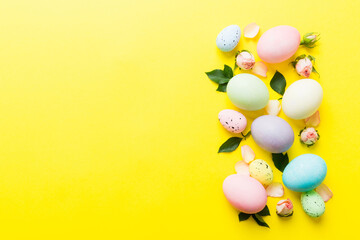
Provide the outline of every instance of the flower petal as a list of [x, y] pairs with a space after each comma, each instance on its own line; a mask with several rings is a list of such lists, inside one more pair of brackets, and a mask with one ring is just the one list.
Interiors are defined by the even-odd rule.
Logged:
[[269, 115], [277, 116], [279, 113], [281, 109], [281, 105], [279, 100], [271, 100], [267, 103], [269, 104], [265, 107], [265, 110], [268, 114]]
[[315, 191], [321, 196], [324, 201], [325, 202], [329, 201], [332, 198], [333, 194], [331, 190], [326, 186], [328, 185], [322, 184], [316, 188]]
[[247, 38], [253, 38], [258, 34], [260, 27], [255, 23], [251, 23], [247, 25], [244, 29], [244, 36]]
[[266, 189], [267, 195], [270, 197], [282, 197], [284, 194], [284, 189], [281, 183], [275, 182], [271, 183]]
[[260, 76], [265, 77], [267, 77], [267, 73], [268, 69], [264, 62], [260, 61], [258, 62], [256, 62], [252, 70], [253, 73]]
[[255, 158], [255, 154], [253, 150], [248, 145], [244, 145], [242, 146], [241, 147], [241, 152], [243, 160], [247, 163], [248, 163], [252, 162]]
[[246, 175], [246, 176], [250, 176], [249, 167], [247, 163], [243, 161], [240, 161], [235, 164], [235, 170], [237, 174]]
[[320, 123], [320, 116], [319, 111], [316, 111], [313, 115], [309, 117], [304, 120], [305, 121], [305, 125], [309, 127], [317, 127]]

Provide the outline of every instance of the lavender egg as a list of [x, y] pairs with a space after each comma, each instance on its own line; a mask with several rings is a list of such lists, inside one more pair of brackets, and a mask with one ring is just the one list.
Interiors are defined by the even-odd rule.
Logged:
[[279, 153], [286, 152], [292, 145], [294, 141], [294, 133], [290, 125], [286, 121], [279, 117], [270, 115], [265, 115], [260, 117], [259, 117], [254, 120], [251, 126], [251, 133], [255, 142], [263, 149], [272, 153]]

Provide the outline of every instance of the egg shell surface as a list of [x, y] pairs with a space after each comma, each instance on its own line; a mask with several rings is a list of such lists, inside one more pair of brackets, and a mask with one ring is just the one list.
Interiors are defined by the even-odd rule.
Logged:
[[294, 141], [294, 133], [290, 125], [283, 119], [279, 117], [270, 115], [264, 115], [259, 117], [254, 120], [251, 126], [251, 133], [255, 142], [263, 149], [272, 153], [279, 153], [286, 152], [292, 145]]
[[295, 82], [288, 87], [283, 96], [282, 103], [283, 111], [289, 118], [296, 119], [304, 119], [311, 116], [317, 111], [321, 104], [323, 96], [323, 91], [321, 85], [316, 81], [312, 79], [303, 79]]
[[249, 164], [249, 168], [250, 176], [256, 179], [261, 183], [265, 185], [268, 185], [272, 183], [273, 179], [273, 172], [270, 166], [264, 160], [258, 159], [253, 161]]
[[306, 214], [312, 217], [319, 217], [324, 214], [325, 210], [325, 203], [319, 194], [313, 190], [310, 191], [306, 192], [305, 192], [301, 194], [301, 203], [302, 207]]
[[228, 131], [234, 133], [241, 133], [245, 129], [247, 125], [247, 121], [245, 116], [239, 112], [230, 109], [226, 109], [219, 112], [218, 116], [219, 120], [222, 126]]
[[299, 156], [294, 159], [288, 164], [284, 170], [282, 178], [284, 185], [291, 190], [298, 192], [306, 192], [312, 190], [318, 186], [322, 183], [326, 176], [327, 171], [327, 167], [325, 162], [320, 156], [313, 154], [304, 154]]
[[257, 52], [259, 57], [264, 61], [270, 63], [279, 63], [284, 61], [288, 59], [295, 54], [300, 44], [301, 37], [299, 31], [295, 28], [290, 26], [282, 25], [270, 29], [265, 32], [260, 38], [257, 45]]
[[264, 108], [267, 104], [269, 100], [269, 92], [266, 86], [263, 81], [254, 75], [245, 73], [244, 73], [233, 76], [228, 83], [227, 88], [227, 94], [231, 102], [236, 106], [241, 109], [251, 111], [255, 111]]
[[234, 174], [229, 176], [224, 180], [223, 185], [223, 191], [226, 198], [233, 207], [238, 210], [245, 213], [251, 214], [256, 213], [262, 210], [265, 206], [267, 202], [267, 194], [265, 189], [261, 183], [255, 179], [251, 177], [244, 175]]
[[237, 45], [240, 39], [241, 34], [241, 30], [239, 26], [237, 25], [232, 25], [225, 27], [218, 35], [216, 40], [216, 44], [218, 48], [222, 51], [227, 52], [232, 51]]

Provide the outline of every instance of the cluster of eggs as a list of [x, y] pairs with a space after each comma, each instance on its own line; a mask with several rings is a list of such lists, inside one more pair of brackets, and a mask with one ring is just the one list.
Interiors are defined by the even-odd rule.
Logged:
[[[232, 206], [242, 212], [250, 214], [259, 212], [265, 207], [267, 200], [267, 195], [265, 187], [273, 181], [273, 173], [270, 166], [264, 160], [256, 159], [249, 164], [250, 176], [238, 174], [228, 175], [223, 184], [223, 189], [225, 196]], [[327, 169], [325, 162], [321, 157], [313, 154], [303, 154], [292, 160], [284, 170], [282, 179], [284, 184], [288, 189], [298, 192], [302, 192], [301, 201], [303, 209], [309, 216], [316, 217], [321, 216], [325, 210], [325, 205], [321, 196], [313, 190], [321, 184], [326, 175]], [[323, 93], [322, 88], [317, 81], [310, 79], [297, 80], [287, 88], [283, 96], [282, 105], [284, 114], [292, 119], [304, 119], [315, 113], [321, 104]], [[294, 133], [290, 125], [282, 118], [270, 115], [264, 115], [255, 119], [251, 126], [251, 132], [255, 143], [265, 150], [272, 153], [284, 153], [294, 144]], [[257, 45], [258, 56], [267, 63], [279, 63], [285, 61], [295, 54], [300, 44], [300, 34], [297, 29], [289, 26], [277, 26], [267, 31], [261, 36]], [[227, 94], [231, 102], [240, 109], [248, 111], [256, 111], [264, 108], [269, 103], [269, 92], [264, 82], [255, 75], [244, 73], [232, 77], [227, 86]], [[219, 119], [224, 128], [233, 133], [241, 133], [246, 128], [247, 120], [242, 113], [229, 109], [219, 112]], [[240, 40], [241, 30], [237, 25], [231, 25], [220, 32], [216, 41], [219, 49], [226, 52], [233, 50]]]

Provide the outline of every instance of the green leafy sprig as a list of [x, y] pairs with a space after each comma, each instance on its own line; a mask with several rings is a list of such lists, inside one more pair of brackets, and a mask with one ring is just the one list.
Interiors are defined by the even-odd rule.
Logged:
[[218, 88], [215, 90], [221, 92], [226, 92], [226, 88], [229, 81], [233, 76], [233, 70], [228, 65], [224, 65], [224, 69], [223, 70], [219, 69], [216, 69], [209, 72], [206, 72], [206, 74], [209, 78], [209, 79], [218, 84]]
[[280, 72], [276, 71], [276, 72], [272, 78], [270, 82], [270, 85], [273, 90], [281, 95], [283, 95], [285, 91], [286, 86], [286, 82], [285, 78]]
[[[218, 153], [225, 152], [232, 152], [236, 150], [240, 144], [243, 139], [243, 138], [239, 137], [231, 137], [221, 145], [218, 151]], [[244, 135], [241, 133], [244, 138], [245, 139], [244, 140], [251, 135], [251, 131], [248, 132], [248, 133]]]
[[272, 153], [272, 159], [276, 168], [280, 171], [283, 172], [285, 168], [289, 162], [289, 158], [287, 153], [283, 154], [284, 153]]
[[241, 212], [239, 213], [238, 217], [240, 222], [243, 221], [244, 221], [250, 218], [251, 215], [253, 218], [259, 226], [261, 226], [265, 227], [270, 228], [268, 224], [264, 221], [262, 217], [265, 216], [270, 216], [270, 212], [268, 207], [267, 204], [264, 208], [264, 209], [257, 213], [253, 214], [249, 214]]

